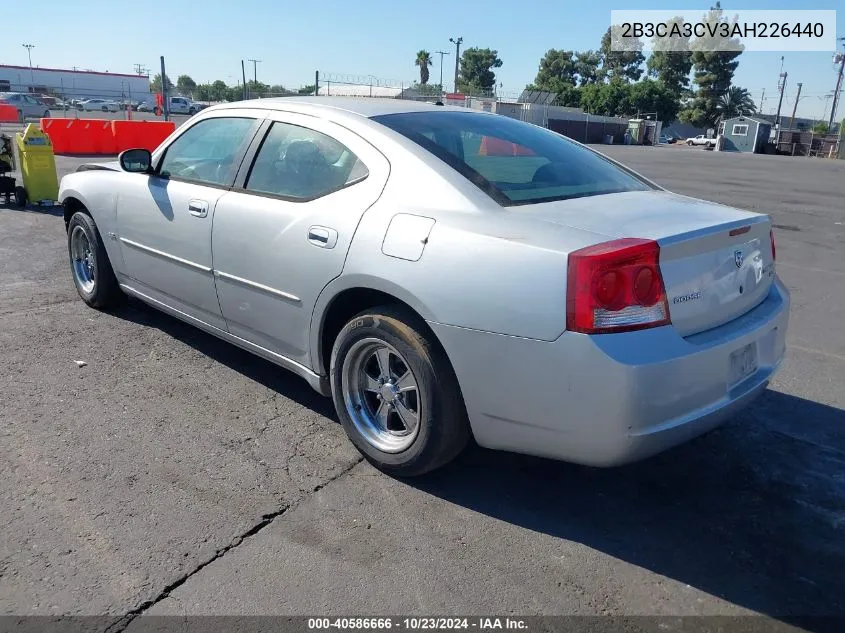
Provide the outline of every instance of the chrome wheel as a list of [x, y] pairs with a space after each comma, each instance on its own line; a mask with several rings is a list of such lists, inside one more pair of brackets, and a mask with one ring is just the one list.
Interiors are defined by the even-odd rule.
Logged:
[[80, 288], [86, 293], [90, 294], [94, 290], [96, 281], [95, 276], [95, 255], [88, 238], [87, 234], [81, 226], [74, 226], [71, 236], [71, 255], [73, 271], [75, 279]]
[[392, 346], [377, 338], [366, 338], [355, 343], [344, 357], [341, 373], [341, 385], [345, 407], [355, 427], [364, 439], [378, 450], [389, 453], [398, 453], [410, 447], [418, 435], [421, 416], [421, 400], [418, 381], [404, 357]]

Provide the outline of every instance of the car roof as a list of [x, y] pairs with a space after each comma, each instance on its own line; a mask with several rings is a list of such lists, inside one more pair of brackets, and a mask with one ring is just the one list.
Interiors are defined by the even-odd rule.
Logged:
[[426, 102], [395, 98], [324, 96], [290, 96], [242, 101], [216, 105], [206, 109], [207, 111], [242, 107], [284, 111], [295, 110], [299, 111], [332, 110], [353, 114], [368, 118], [382, 115], [431, 111], [441, 111], [480, 112], [463, 107], [449, 106], [439, 106]]

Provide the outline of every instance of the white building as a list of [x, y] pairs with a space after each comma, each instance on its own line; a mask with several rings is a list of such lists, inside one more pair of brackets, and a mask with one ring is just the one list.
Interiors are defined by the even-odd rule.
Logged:
[[0, 65], [0, 92], [22, 92], [54, 95], [69, 99], [104, 98], [118, 100], [130, 98], [134, 101], [155, 101], [150, 91], [150, 79], [148, 75], [125, 74], [79, 70], [72, 70], [22, 66]]

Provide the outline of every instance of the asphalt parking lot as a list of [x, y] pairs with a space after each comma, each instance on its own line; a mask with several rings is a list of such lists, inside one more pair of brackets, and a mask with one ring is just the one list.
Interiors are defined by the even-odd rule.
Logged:
[[[443, 470], [414, 481], [392, 480], [361, 461], [337, 422], [331, 404], [289, 373], [131, 300], [116, 315], [92, 311], [77, 298], [68, 266], [61, 213], [0, 208], [0, 438], [0, 614], [110, 614], [122, 629], [138, 614], [333, 614], [691, 615], [845, 616], [845, 291], [845, 162], [605, 145], [599, 148], [672, 190], [773, 215], [780, 275], [793, 294], [787, 358], [778, 378], [753, 406], [728, 424], [701, 438], [640, 464], [602, 471], [474, 448]], [[60, 171], [70, 171], [82, 160], [59, 157]]]

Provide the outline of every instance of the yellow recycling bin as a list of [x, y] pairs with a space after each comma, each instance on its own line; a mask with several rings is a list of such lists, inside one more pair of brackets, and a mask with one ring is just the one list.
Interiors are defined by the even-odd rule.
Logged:
[[22, 134], [18, 133], [15, 137], [19, 158], [19, 166], [27, 199], [34, 203], [54, 204], [58, 197], [58, 180], [52, 144], [49, 137], [35, 124], [29, 123]]

